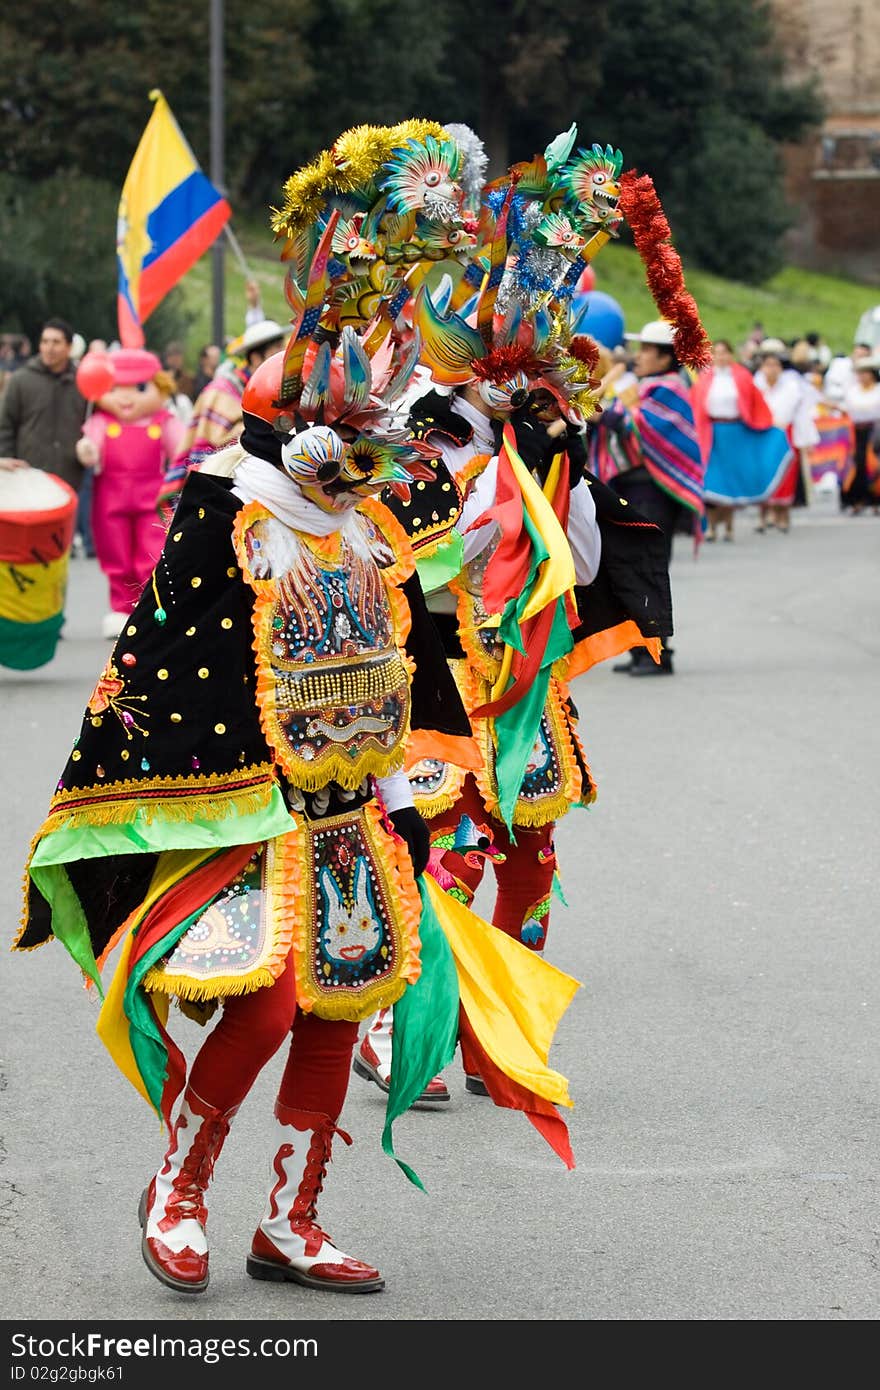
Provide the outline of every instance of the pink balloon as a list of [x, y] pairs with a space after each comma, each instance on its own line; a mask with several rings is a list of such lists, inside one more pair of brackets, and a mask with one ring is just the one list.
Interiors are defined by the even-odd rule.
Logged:
[[591, 265], [587, 265], [578, 280], [576, 287], [576, 293], [587, 293], [595, 288], [596, 278], [594, 269]]
[[115, 385], [115, 373], [112, 361], [109, 354], [94, 352], [85, 355], [81, 360], [76, 371], [76, 381], [77, 387], [83, 397], [91, 402], [95, 402]]

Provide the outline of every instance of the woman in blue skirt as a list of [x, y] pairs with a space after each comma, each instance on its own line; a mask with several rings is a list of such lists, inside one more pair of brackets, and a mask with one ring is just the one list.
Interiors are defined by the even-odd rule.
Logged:
[[697, 377], [691, 391], [691, 403], [703, 456], [707, 461], [704, 488], [708, 525], [706, 540], [714, 540], [723, 526], [724, 541], [733, 541], [735, 509], [749, 504], [761, 502], [772, 494], [792, 457], [791, 447], [784, 431], [774, 426], [772, 414], [748, 369], [735, 361], [730, 343], [719, 338], [713, 344], [713, 364]]

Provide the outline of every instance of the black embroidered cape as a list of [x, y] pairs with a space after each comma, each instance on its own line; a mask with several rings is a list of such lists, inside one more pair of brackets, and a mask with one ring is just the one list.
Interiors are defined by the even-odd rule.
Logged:
[[[241, 505], [229, 480], [194, 471], [187, 478], [153, 576], [116, 643], [88, 703], [78, 736], [58, 784], [45, 822], [35, 838], [31, 859], [43, 841], [56, 834], [65, 846], [50, 863], [61, 864], [87, 923], [96, 955], [144, 894], [161, 848], [185, 848], [205, 842], [190, 835], [187, 827], [214, 824], [218, 843], [244, 843], [255, 824], [270, 824], [286, 815], [273, 756], [260, 726], [251, 617], [255, 596], [241, 574], [232, 545], [233, 524]], [[469, 740], [471, 729], [415, 572], [400, 587], [410, 606], [411, 626], [405, 649], [416, 665], [410, 692], [412, 730]], [[14, 948], [30, 949], [53, 935], [51, 906], [30, 877], [25, 922]]]

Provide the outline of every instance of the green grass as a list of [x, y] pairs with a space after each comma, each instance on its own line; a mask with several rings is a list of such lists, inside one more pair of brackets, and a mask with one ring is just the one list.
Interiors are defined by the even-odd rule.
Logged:
[[[762, 286], [752, 286], [685, 267], [686, 284], [696, 301], [709, 337], [726, 337], [736, 346], [748, 336], [756, 320], [762, 323], [767, 334], [789, 340], [814, 330], [821, 333], [834, 352], [849, 352], [861, 313], [880, 302], [880, 287], [788, 266]], [[626, 331], [635, 332], [658, 313], [645, 283], [644, 268], [634, 249], [614, 244], [603, 249], [594, 264], [597, 287], [617, 300], [624, 314]], [[255, 222], [233, 226], [247, 263], [261, 287], [265, 314], [286, 325], [291, 317], [283, 292], [283, 270], [270, 229]], [[212, 340], [212, 257], [207, 253], [182, 281], [188, 311], [195, 317], [187, 342], [187, 357], [193, 367], [199, 346]], [[244, 322], [244, 276], [231, 247], [227, 246], [225, 273], [225, 330], [230, 337], [242, 331]]]

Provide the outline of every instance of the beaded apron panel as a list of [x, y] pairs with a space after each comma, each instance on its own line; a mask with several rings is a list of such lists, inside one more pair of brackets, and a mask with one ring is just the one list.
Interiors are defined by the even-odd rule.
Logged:
[[[587, 804], [594, 796], [586, 762], [568, 706], [567, 693], [561, 682], [551, 676], [540, 724], [527, 765], [513, 815], [513, 824], [525, 827], [541, 826], [557, 819], [576, 804]], [[495, 746], [490, 720], [474, 720], [474, 730], [483, 754], [484, 765], [475, 775], [486, 808], [492, 815], [498, 815], [498, 791], [495, 770]], [[491, 687], [483, 685], [482, 699], [488, 699]]]
[[359, 1020], [395, 1001], [420, 971], [418, 926], [421, 904], [409, 857], [399, 838], [387, 831], [375, 802], [349, 812], [303, 823], [295, 831], [269, 841], [188, 928], [163, 963], [151, 969], [145, 980], [145, 988], [201, 1002], [273, 984], [292, 953], [298, 1006], [328, 1018]]
[[146, 987], [192, 999], [204, 999], [253, 988], [262, 981], [268, 982], [279, 974], [289, 953], [291, 937], [290, 925], [267, 889], [272, 865], [272, 841], [267, 852], [260, 850], [185, 932], [162, 965], [150, 971], [145, 981]]
[[409, 857], [401, 841], [386, 830], [376, 803], [369, 803], [355, 811], [305, 823], [300, 834], [287, 838], [285, 879], [295, 882], [300, 906], [293, 944], [299, 1006], [327, 1018], [363, 1019], [396, 1000], [420, 972], [418, 925], [422, 906]]

